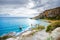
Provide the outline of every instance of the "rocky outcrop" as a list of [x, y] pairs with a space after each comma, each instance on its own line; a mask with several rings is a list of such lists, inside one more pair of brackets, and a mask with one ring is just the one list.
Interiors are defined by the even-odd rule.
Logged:
[[56, 28], [55, 30], [53, 30], [51, 35], [53, 39], [54, 40], [60, 40], [60, 27]]
[[4, 40], [8, 38], [14, 37], [16, 34], [16, 32], [10, 32], [12, 33], [4, 34], [4, 35], [0, 37], [0, 40]]
[[55, 8], [51, 9], [44, 11], [44, 12], [39, 14], [38, 16], [34, 17], [35, 19], [46, 18], [56, 19], [60, 19], [59, 16], [60, 18], [60, 7]]
[[49, 34], [51, 35], [47, 37], [47, 40], [60, 40], [60, 27], [57, 28], [52, 31], [53, 32]]

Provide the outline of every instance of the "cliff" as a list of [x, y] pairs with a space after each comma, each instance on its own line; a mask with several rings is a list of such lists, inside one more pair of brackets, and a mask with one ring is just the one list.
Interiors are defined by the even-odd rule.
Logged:
[[59, 16], [60, 18], [60, 7], [56, 7], [58, 8], [54, 8], [52, 9], [46, 10], [42, 13], [41, 13], [37, 16], [33, 18], [35, 19], [44, 19], [42, 18], [51, 19], [60, 19]]

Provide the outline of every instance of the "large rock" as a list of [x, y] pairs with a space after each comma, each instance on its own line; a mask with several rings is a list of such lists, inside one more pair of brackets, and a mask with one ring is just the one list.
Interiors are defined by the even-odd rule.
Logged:
[[14, 32], [10, 32], [12, 33], [4, 34], [4, 35], [0, 37], [0, 40], [4, 40], [8, 38], [10, 38], [16, 35], [16, 33]]
[[56, 28], [55, 30], [53, 30], [51, 35], [54, 40], [60, 40], [60, 27]]

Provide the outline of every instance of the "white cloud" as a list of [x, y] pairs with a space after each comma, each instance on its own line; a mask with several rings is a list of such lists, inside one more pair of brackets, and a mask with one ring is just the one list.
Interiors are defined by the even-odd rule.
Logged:
[[26, 15], [27, 16], [31, 16], [36, 13], [38, 12], [35, 10], [22, 7], [23, 8], [20, 8], [16, 9], [11, 12], [12, 15], [21, 16]]
[[[0, 0], [0, 16], [10, 16], [11, 17], [11, 16], [21, 17], [22, 16], [23, 17], [24, 16], [24, 17], [32, 17], [36, 15], [38, 15], [39, 12], [43, 12], [44, 10], [60, 6], [59, 4], [60, 4], [60, 0], [29, 0], [27, 1], [27, 0], [25, 0], [23, 1], [23, 0], [16, 0], [14, 1], [14, 0], [13, 1], [11, 0], [10, 2], [6, 0], [5, 2], [4, 0]], [[4, 2], [4, 3], [1, 3], [1, 1]], [[19, 3], [16, 3], [16, 1]], [[1, 5], [1, 4], [4, 4], [4, 5]], [[7, 3], [5, 3], [7, 1]], [[11, 1], [12, 1], [12, 4]], [[15, 2], [13, 3], [13, 2]], [[9, 3], [8, 2], [9, 2]], [[5, 3], [5, 4], [4, 3]], [[8, 4], [7, 4], [8, 3]]]
[[39, 3], [34, 7], [36, 8], [45, 7], [43, 8], [47, 9], [55, 7], [59, 7], [60, 6], [59, 3], [60, 5], [60, 0], [40, 0]]
[[0, 0], [0, 5], [23, 5], [28, 3], [30, 1], [28, 0]]
[[33, 15], [38, 13], [37, 10], [27, 8], [23, 7], [22, 7], [15, 9], [10, 9], [12, 8], [8, 9], [10, 8], [5, 8], [1, 10], [0, 14], [5, 14], [3, 15], [8, 14], [10, 14], [7, 16], [13, 16], [20, 17], [18, 16], [23, 17], [23, 16], [28, 17], [32, 17], [36, 15]]
[[[5, 15], [11, 17], [12, 16], [16, 17], [14, 16], [19, 17], [24, 17], [22, 16], [27, 17], [31, 17], [36, 16], [34, 15], [38, 12], [35, 10], [30, 8], [34, 7], [34, 4], [32, 0], [29, 0], [29, 3], [24, 5], [4, 5], [0, 6], [1, 11], [0, 9], [0, 15], [4, 15], [3, 16]], [[8, 14], [10, 15], [7, 15]]]
[[29, 2], [26, 7], [29, 8], [33, 8], [35, 5], [34, 1], [30, 0], [29, 1]]

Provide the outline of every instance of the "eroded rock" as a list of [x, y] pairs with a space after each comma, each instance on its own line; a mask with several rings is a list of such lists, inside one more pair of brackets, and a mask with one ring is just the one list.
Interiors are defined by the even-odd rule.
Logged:
[[51, 35], [54, 40], [60, 40], [60, 27], [56, 28], [55, 30], [53, 30]]

